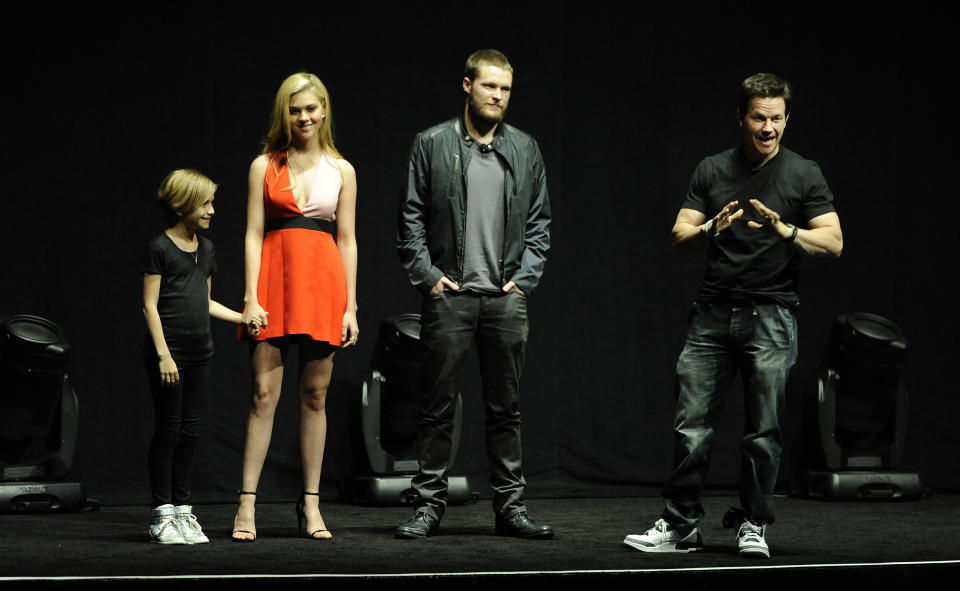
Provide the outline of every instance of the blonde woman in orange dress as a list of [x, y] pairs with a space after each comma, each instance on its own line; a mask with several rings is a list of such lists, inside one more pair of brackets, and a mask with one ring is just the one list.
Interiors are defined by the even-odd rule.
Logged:
[[332, 537], [319, 510], [319, 489], [326, 433], [325, 401], [336, 350], [356, 344], [359, 333], [356, 310], [357, 245], [355, 233], [356, 171], [339, 153], [332, 142], [331, 100], [325, 85], [314, 74], [298, 73], [286, 78], [276, 95], [272, 124], [264, 151], [250, 166], [245, 249], [244, 323], [260, 328], [258, 333], [249, 336], [254, 390], [247, 422], [239, 503], [232, 536], [235, 541], [256, 540], [255, 511], [256, 491], [269, 446], [289, 346], [298, 346], [299, 369], [300, 445], [303, 476], [302, 494], [295, 506], [299, 532], [312, 539], [328, 539]]

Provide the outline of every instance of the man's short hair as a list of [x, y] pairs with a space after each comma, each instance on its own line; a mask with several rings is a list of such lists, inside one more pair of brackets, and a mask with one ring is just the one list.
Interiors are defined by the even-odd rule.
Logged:
[[787, 81], [773, 74], [767, 73], [757, 73], [745, 79], [740, 86], [738, 108], [738, 118], [743, 119], [749, 110], [754, 98], [783, 98], [785, 105], [785, 115], [790, 114], [791, 100], [791, 86]]
[[464, 70], [464, 76], [470, 80], [474, 80], [478, 69], [483, 65], [490, 65], [495, 66], [513, 73], [513, 68], [506, 56], [498, 50], [494, 49], [481, 49], [476, 51], [467, 58]]

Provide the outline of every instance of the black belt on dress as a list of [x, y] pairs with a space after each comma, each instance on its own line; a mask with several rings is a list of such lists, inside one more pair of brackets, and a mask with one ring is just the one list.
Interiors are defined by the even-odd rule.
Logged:
[[295, 228], [300, 228], [326, 232], [335, 237], [335, 226], [333, 222], [329, 220], [302, 216], [292, 216], [294, 217], [271, 218], [266, 220], [265, 231], [269, 232], [282, 229]]

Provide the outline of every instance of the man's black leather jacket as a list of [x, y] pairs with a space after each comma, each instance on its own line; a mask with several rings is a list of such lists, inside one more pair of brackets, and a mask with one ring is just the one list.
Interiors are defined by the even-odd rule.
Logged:
[[[464, 242], [466, 204], [466, 174], [473, 138], [468, 134], [460, 116], [418, 133], [412, 145], [399, 217], [397, 244], [401, 262], [412, 284], [425, 294], [444, 276], [461, 285], [463, 276]], [[505, 162], [505, 196], [506, 202], [503, 259], [501, 263], [501, 286], [512, 280], [527, 296], [536, 289], [544, 268], [550, 241], [549, 229], [550, 209], [544, 164], [538, 144], [531, 136], [505, 123], [499, 123], [491, 147]]]

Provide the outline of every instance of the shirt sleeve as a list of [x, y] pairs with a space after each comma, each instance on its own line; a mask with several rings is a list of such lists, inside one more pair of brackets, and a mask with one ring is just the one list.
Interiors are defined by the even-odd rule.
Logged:
[[833, 195], [820, 168], [816, 163], [811, 161], [808, 169], [804, 177], [804, 187], [801, 211], [802, 219], [808, 221], [822, 214], [834, 212]]
[[709, 193], [709, 187], [707, 170], [708, 164], [707, 160], [703, 159], [698, 165], [693, 174], [690, 181], [686, 197], [681, 207], [684, 209], [691, 209], [708, 215], [707, 206], [707, 196]]
[[155, 240], [151, 240], [147, 245], [142, 257], [141, 266], [141, 273], [148, 274], [162, 275], [165, 266], [164, 262], [164, 253]]
[[440, 280], [444, 273], [433, 264], [427, 240], [428, 231], [427, 222], [431, 205], [429, 201], [431, 188], [429, 158], [429, 153], [422, 134], [418, 134], [413, 143], [408, 161], [406, 182], [404, 186], [398, 219], [398, 227], [396, 243], [401, 263], [412, 285], [425, 294]]
[[519, 271], [512, 279], [521, 290], [528, 295], [532, 294], [538, 284], [543, 273], [550, 244], [550, 233], [551, 211], [547, 185], [545, 166], [539, 146], [536, 141], [531, 140], [531, 161], [533, 169], [531, 176], [533, 184], [524, 235], [524, 248], [521, 258]]

